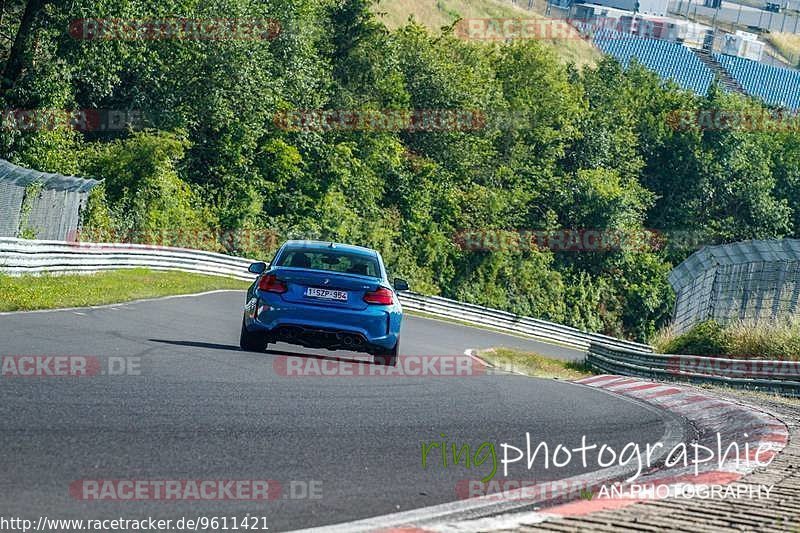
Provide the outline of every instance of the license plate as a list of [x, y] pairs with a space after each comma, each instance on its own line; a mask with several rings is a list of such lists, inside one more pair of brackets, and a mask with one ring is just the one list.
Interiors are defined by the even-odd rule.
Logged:
[[348, 293], [344, 291], [310, 287], [306, 289], [305, 296], [309, 297], [341, 301], [347, 301], [348, 297]]

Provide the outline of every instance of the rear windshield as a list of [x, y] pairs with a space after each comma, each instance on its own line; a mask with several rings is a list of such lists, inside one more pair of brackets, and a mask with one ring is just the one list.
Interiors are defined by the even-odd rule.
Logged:
[[302, 268], [353, 274], [380, 278], [377, 260], [366, 256], [332, 250], [328, 251], [306, 250], [286, 250], [278, 260], [278, 266]]

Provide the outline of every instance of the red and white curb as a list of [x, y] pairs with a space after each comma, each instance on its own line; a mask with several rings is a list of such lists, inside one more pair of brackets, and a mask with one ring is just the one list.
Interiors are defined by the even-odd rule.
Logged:
[[[519, 489], [458, 502], [342, 524], [317, 528], [312, 531], [340, 532], [363, 531], [410, 533], [461, 533], [511, 529], [523, 525], [530, 525], [569, 516], [579, 516], [598, 511], [621, 508], [640, 502], [696, 493], [711, 486], [740, 490], [745, 486], [735, 483], [760, 465], [754, 459], [759, 459], [761, 465], [768, 463], [788, 444], [789, 432], [784, 423], [756, 407], [717, 397], [691, 386], [659, 383], [640, 379], [613, 375], [598, 375], [579, 380], [574, 383], [604, 390], [670, 413], [686, 420], [695, 428], [698, 437], [693, 443], [716, 451], [720, 438], [723, 452], [733, 441], [739, 445], [739, 453], [729, 452], [724, 458], [697, 465], [663, 467], [641, 475], [633, 482], [639, 487], [654, 487], [651, 491], [630, 492], [632, 484], [614, 483], [620, 492], [612, 496], [604, 496], [596, 490], [603, 482], [590, 476], [581, 476], [561, 481], [568, 492], [569, 502], [527, 512], [515, 512], [512, 505], [503, 510], [503, 503], [524, 502], [532, 492], [541, 496], [540, 487]], [[498, 501], [498, 512], [486, 518], [452, 519], [454, 513], [486, 516], [487, 502]], [[593, 493], [590, 499], [576, 494], [575, 486]], [[537, 502], [529, 498], [527, 509]]]
[[697, 474], [694, 466], [668, 467], [640, 477], [635, 482], [640, 485], [664, 486], [663, 494], [653, 493], [640, 498], [617, 499], [613, 498], [595, 498], [578, 501], [547, 509], [549, 516], [576, 516], [600, 510], [618, 508], [642, 501], [672, 497], [678, 494], [693, 494], [711, 485], [731, 485], [760, 466], [769, 463], [789, 442], [789, 430], [783, 422], [756, 407], [717, 397], [696, 388], [683, 385], [658, 383], [635, 378], [612, 375], [599, 375], [576, 381], [576, 383], [602, 389], [647, 403], [678, 415], [688, 420], [698, 432], [697, 444], [718, 451], [721, 442], [723, 451], [733, 442], [739, 444], [739, 453], [729, 453], [723, 461], [717, 460], [699, 465]]
[[[667, 467], [639, 477], [635, 482], [638, 487], [652, 487], [652, 491], [636, 493], [634, 497], [604, 497], [596, 495], [590, 499], [577, 499], [571, 502], [531, 512], [437, 524], [424, 524], [424, 530], [439, 533], [501, 530], [539, 523], [564, 517], [585, 515], [597, 511], [622, 508], [640, 502], [684, 495], [694, 495], [712, 486], [719, 487], [725, 486], [736, 494], [751, 488], [735, 483], [757, 468], [756, 451], [761, 450], [757, 458], [762, 464], [770, 462], [788, 444], [789, 430], [783, 422], [755, 407], [716, 397], [695, 388], [682, 385], [658, 383], [636, 378], [612, 375], [599, 375], [579, 380], [574, 383], [597, 388], [644, 402], [687, 419], [698, 432], [697, 444], [716, 450], [720, 438], [724, 451], [732, 441], [740, 445], [740, 453], [727, 455], [725, 460], [699, 465], [697, 475], [694, 466]], [[631, 494], [625, 484], [619, 486], [622, 494]]]

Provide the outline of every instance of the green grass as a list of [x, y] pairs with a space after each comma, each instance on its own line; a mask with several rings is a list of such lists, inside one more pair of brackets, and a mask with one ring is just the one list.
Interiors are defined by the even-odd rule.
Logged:
[[539, 354], [501, 347], [479, 351], [478, 356], [496, 367], [522, 373], [534, 377], [570, 380], [580, 379], [595, 374], [582, 362], [565, 361], [549, 358]]
[[220, 289], [246, 289], [249, 283], [229, 278], [170, 271], [166, 272], [152, 271], [145, 269], [130, 269], [86, 275], [31, 276], [13, 277], [0, 275], [0, 312], [79, 307], [114, 303], [173, 295], [188, 294]]
[[656, 353], [665, 353], [714, 356], [747, 359], [791, 360], [800, 361], [800, 319], [786, 321], [736, 322], [721, 327], [711, 320], [695, 325], [692, 329], [680, 335], [669, 329], [660, 332], [651, 342]]
[[[435, 32], [461, 18], [542, 18], [546, 2], [540, 0], [536, 2], [537, 9], [529, 10], [514, 5], [508, 0], [383, 0], [374, 7], [374, 11], [379, 14], [379, 19], [390, 29], [395, 29], [407, 23], [410, 17]], [[578, 66], [593, 64], [602, 56], [599, 50], [586, 40], [574, 39], [563, 39], [561, 40], [542, 40], [545, 44], [554, 48], [557, 55], [563, 63], [573, 63]]]
[[798, 35], [787, 33], [770, 33], [765, 35], [767, 41], [785, 58], [792, 64], [796, 65], [800, 64], [800, 35]]

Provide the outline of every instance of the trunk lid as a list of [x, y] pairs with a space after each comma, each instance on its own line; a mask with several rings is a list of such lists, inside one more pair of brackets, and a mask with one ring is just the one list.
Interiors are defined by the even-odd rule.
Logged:
[[[281, 295], [284, 300], [289, 302], [338, 308], [355, 309], [365, 309], [368, 305], [363, 299], [364, 295], [368, 292], [377, 290], [381, 285], [381, 279], [364, 276], [327, 271], [316, 271], [312, 270], [277, 267], [270, 271], [286, 284], [288, 290]], [[342, 292], [346, 293], [346, 300], [341, 299]], [[329, 296], [339, 296], [335, 298]]]

